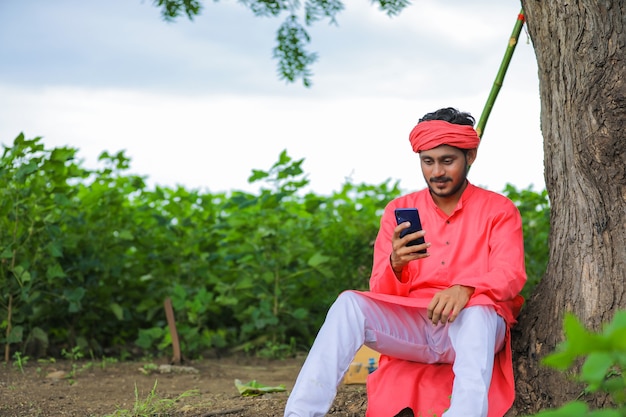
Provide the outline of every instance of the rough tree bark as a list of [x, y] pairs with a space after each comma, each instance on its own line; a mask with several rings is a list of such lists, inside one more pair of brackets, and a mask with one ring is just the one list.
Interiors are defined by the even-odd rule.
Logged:
[[[626, 6], [624, 1], [554, 0], [523, 0], [522, 4], [538, 62], [541, 105], [541, 126], [544, 139], [544, 158], [546, 185], [551, 204], [550, 260], [544, 277], [525, 306], [513, 334], [517, 393], [517, 400], [509, 415], [523, 415], [562, 405], [581, 394], [581, 388], [562, 374], [554, 372], [541, 365], [540, 360], [563, 340], [562, 324], [565, 312], [572, 312], [589, 328], [598, 330], [619, 310], [626, 309]], [[597, 407], [601, 407], [605, 398], [599, 396], [587, 399]]]

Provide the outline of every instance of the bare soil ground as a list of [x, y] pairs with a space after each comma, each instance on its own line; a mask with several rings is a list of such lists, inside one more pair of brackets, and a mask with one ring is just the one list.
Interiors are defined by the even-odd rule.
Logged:
[[[180, 365], [193, 369], [186, 369], [175, 368], [176, 372], [164, 373], [154, 367], [167, 365], [167, 361], [127, 362], [93, 361], [40, 363], [30, 360], [21, 369], [13, 363], [0, 363], [0, 417], [55, 417], [59, 416], [100, 417], [111, 415], [124, 416], [168, 416], [281, 417], [285, 403], [304, 359], [270, 360], [242, 357], [230, 357], [186, 362]], [[341, 385], [329, 415], [335, 417], [361, 417], [365, 415], [366, 399], [365, 385]], [[286, 392], [267, 393], [252, 397], [240, 395], [234, 383], [236, 378], [246, 383], [254, 380], [266, 386], [285, 386]], [[151, 412], [149, 406], [156, 406]]]

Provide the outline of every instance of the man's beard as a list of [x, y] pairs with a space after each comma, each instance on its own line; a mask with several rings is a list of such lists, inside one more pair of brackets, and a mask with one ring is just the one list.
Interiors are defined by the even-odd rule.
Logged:
[[430, 192], [438, 197], [444, 198], [452, 196], [459, 192], [466, 184], [467, 176], [467, 171], [462, 179], [450, 190], [445, 192], [440, 192], [435, 189], [432, 185], [438, 183], [452, 182], [452, 178], [448, 177], [444, 177], [432, 178], [428, 181], [428, 185]]

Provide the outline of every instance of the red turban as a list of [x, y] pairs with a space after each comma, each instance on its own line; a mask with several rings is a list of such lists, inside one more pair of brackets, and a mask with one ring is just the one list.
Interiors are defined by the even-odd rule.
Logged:
[[480, 138], [472, 126], [455, 124], [440, 120], [430, 120], [418, 123], [412, 130], [409, 137], [414, 152], [418, 153], [425, 150], [429, 150], [441, 145], [447, 145], [463, 149], [472, 149], [477, 148], [480, 142]]

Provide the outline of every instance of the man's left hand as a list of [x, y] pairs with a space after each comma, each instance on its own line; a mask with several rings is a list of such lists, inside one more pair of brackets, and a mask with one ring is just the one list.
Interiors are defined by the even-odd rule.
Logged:
[[435, 326], [439, 323], [443, 324], [454, 321], [462, 309], [465, 307], [474, 291], [474, 288], [460, 285], [455, 285], [435, 294], [427, 308], [428, 316]]

